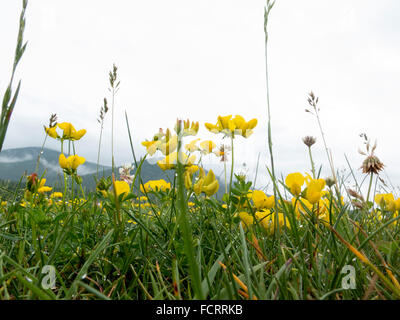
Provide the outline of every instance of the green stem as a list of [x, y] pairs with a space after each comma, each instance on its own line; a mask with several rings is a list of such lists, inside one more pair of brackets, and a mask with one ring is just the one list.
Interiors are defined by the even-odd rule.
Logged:
[[232, 154], [231, 155], [231, 168], [230, 179], [229, 196], [229, 200], [231, 196], [232, 186], [233, 177], [234, 167], [234, 147], [233, 138], [233, 134], [232, 132], [231, 141], [231, 150]]
[[[184, 248], [188, 263], [189, 267], [189, 272], [191, 280], [191, 285], [195, 294], [195, 296], [201, 300], [206, 298], [203, 294], [202, 283], [201, 285], [200, 267], [198, 264], [194, 254], [193, 239], [192, 232], [187, 213], [187, 204], [185, 195], [184, 176], [184, 168], [183, 164], [179, 160], [179, 156], [177, 161], [178, 195], [178, 213], [177, 220], [181, 231], [183, 236], [184, 244]], [[178, 122], [177, 130], [178, 134], [178, 155], [180, 154], [181, 150], [182, 143], [181, 138], [181, 124], [182, 123]]]
[[102, 137], [103, 125], [103, 119], [101, 123], [101, 128], [100, 133], [98, 149], [97, 164], [96, 177], [98, 178], [99, 165], [100, 157], [100, 153]]
[[67, 176], [65, 172], [64, 173], [64, 185], [63, 200], [63, 204], [65, 208], [67, 197], [66, 198], [67, 191]]
[[332, 176], [335, 182], [335, 186], [336, 192], [339, 196], [340, 192], [340, 191], [336, 177], [335, 171], [333, 163], [333, 160], [326, 143], [324, 132], [323, 133], [322, 127], [319, 116], [318, 108], [315, 105], [314, 107], [315, 113], [318, 123], [321, 134], [324, 144], [325, 149], [332, 173]]
[[[268, 62], [268, 32], [267, 27], [269, 14], [275, 3], [274, 1], [267, 0], [267, 5], [264, 11], [264, 22], [265, 44], [265, 57], [266, 79], [267, 102], [268, 124], [268, 144], [270, 156], [271, 170], [271, 177], [273, 181], [273, 185], [276, 185], [276, 178], [275, 171], [273, 154], [272, 145], [272, 136], [271, 121], [270, 102], [269, 85]], [[278, 206], [277, 191], [275, 187], [273, 188], [275, 203], [275, 212], [277, 212]], [[279, 229], [278, 232], [279, 235]]]
[[370, 180], [368, 190], [366, 201], [368, 203], [369, 198], [372, 184], [373, 180], [373, 173], [370, 173]]
[[83, 189], [82, 184], [79, 184], [83, 199], [87, 200], [86, 199], [85, 194]]
[[115, 173], [114, 155], [114, 109], [115, 91], [113, 87], [112, 90], [112, 130], [111, 135], [112, 135], [111, 139], [112, 157], [112, 173], [116, 174]]
[[225, 181], [225, 192], [226, 194], [228, 193], [227, 186], [228, 188], [227, 183], [227, 172], [226, 165], [226, 161], [224, 161], [224, 165]]
[[41, 155], [43, 152], [44, 146], [47, 139], [47, 135], [48, 136], [46, 132], [45, 138], [44, 140], [39, 154], [37, 160], [35, 172], [38, 172], [39, 168], [40, 159]]
[[309, 151], [309, 154], [311, 163], [313, 178], [314, 179], [316, 178], [315, 169], [315, 168], [312, 156], [311, 147], [308, 147]]

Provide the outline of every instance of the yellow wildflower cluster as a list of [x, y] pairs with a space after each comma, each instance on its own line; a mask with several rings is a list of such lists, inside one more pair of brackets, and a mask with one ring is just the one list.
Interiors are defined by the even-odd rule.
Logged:
[[[259, 224], [268, 234], [273, 234], [277, 228], [278, 223], [280, 228], [286, 227], [290, 228], [290, 224], [287, 218], [285, 218], [283, 212], [278, 212], [278, 214], [271, 210], [275, 205], [275, 196], [268, 196], [261, 190], [251, 190], [247, 196], [250, 202], [252, 210], [254, 214], [250, 213], [247, 211], [242, 211], [238, 213], [238, 217], [241, 219], [243, 226], [249, 227], [255, 224]], [[246, 202], [243, 207], [246, 210], [247, 204]]]
[[[142, 145], [146, 147], [147, 152], [150, 156], [154, 155], [157, 150], [161, 151], [165, 157], [164, 159], [157, 161], [157, 165], [163, 170], [169, 170], [177, 168], [178, 163], [182, 163], [185, 169], [184, 178], [186, 188], [192, 190], [198, 195], [204, 193], [209, 196], [213, 195], [218, 191], [219, 185], [218, 181], [211, 169], [206, 176], [204, 169], [195, 165], [196, 157], [193, 153], [198, 150], [203, 154], [211, 153], [216, 148], [216, 144], [209, 140], [203, 141], [199, 147], [195, 144], [201, 139], [197, 139], [184, 146], [188, 154], [177, 150], [178, 144], [178, 134], [182, 137], [190, 135], [197, 135], [199, 128], [199, 122], [181, 121], [181, 133], [178, 133], [178, 122], [174, 129], [177, 134], [172, 135], [168, 128], [165, 134], [162, 129], [155, 135], [151, 141], [143, 141]], [[166, 186], [162, 183], [160, 185], [157, 181], [148, 182], [146, 191], [153, 190], [158, 189], [164, 191]], [[199, 174], [194, 183], [194, 174], [199, 170]]]
[[196, 143], [202, 139], [196, 139], [185, 145], [185, 149], [189, 152], [192, 153], [198, 151], [202, 154], [209, 154], [213, 153], [217, 155], [218, 156], [216, 149], [217, 146], [213, 141], [209, 140], [205, 140], [201, 142], [200, 143], [200, 148]]
[[272, 234], [276, 231], [279, 225], [280, 230], [286, 227], [290, 229], [290, 224], [288, 219], [286, 218], [284, 214], [280, 212], [276, 213], [268, 209], [263, 211], [256, 211], [253, 215], [245, 211], [240, 212], [238, 215], [242, 221], [242, 225], [248, 228], [254, 225], [254, 224], [258, 224], [263, 227], [263, 228], [267, 233]]
[[[140, 190], [144, 193], [145, 192], [151, 192], [164, 191], [164, 192], [171, 189], [171, 184], [162, 179], [158, 180], [151, 180], [147, 182], [142, 186], [140, 186]], [[143, 197], [141, 198], [145, 198], [147, 197]], [[144, 185], [144, 189], [143, 187]]]
[[376, 194], [374, 199], [376, 204], [380, 205], [379, 206], [382, 210], [386, 210], [391, 212], [395, 212], [399, 210], [400, 210], [400, 198], [395, 199], [392, 193], [388, 193], [386, 194]]
[[[69, 140], [73, 141], [75, 140], [79, 140], [86, 134], [86, 130], [85, 129], [77, 130], [75, 128], [72, 124], [67, 122], [62, 122], [64, 123], [57, 124], [52, 127], [48, 127], [44, 126], [44, 129], [47, 135], [55, 139], [65, 140]], [[57, 127], [63, 131], [61, 135], [56, 131]]]
[[219, 116], [216, 124], [205, 123], [205, 127], [211, 132], [216, 134], [220, 133], [224, 133], [225, 135], [233, 138], [236, 135], [240, 135], [247, 138], [253, 133], [253, 129], [257, 126], [257, 119], [253, 119], [247, 122], [245, 120], [241, 115], [236, 115], [233, 119], [231, 114], [227, 116]]
[[[289, 221], [286, 221], [285, 214], [281, 212], [284, 206], [288, 209], [292, 208], [296, 218], [299, 219], [303, 217], [311, 217], [324, 224], [328, 224], [332, 221], [329, 213], [333, 211], [332, 208], [337, 210], [338, 202], [329, 191], [324, 190], [326, 183], [324, 179], [314, 179], [308, 174], [304, 175], [298, 172], [287, 175], [285, 180], [285, 184], [292, 194], [294, 196], [291, 201], [277, 201], [278, 207], [278, 215], [275, 211], [275, 200], [274, 196], [268, 197], [263, 191], [257, 190], [251, 191], [248, 196], [252, 202], [254, 215], [243, 211], [238, 216], [248, 225], [254, 222], [254, 216], [257, 220], [262, 221], [261, 226], [272, 232], [272, 225], [277, 226], [275, 220], [279, 221], [279, 226], [283, 226], [290, 227]], [[340, 203], [343, 204], [343, 199], [341, 196]], [[306, 188], [302, 189], [305, 184]], [[273, 225], [271, 221], [274, 221]]]
[[59, 164], [60, 166], [64, 171], [66, 174], [71, 175], [75, 173], [78, 167], [86, 161], [84, 157], [81, 157], [77, 155], [72, 155], [67, 158], [66, 158], [64, 154], [60, 154], [59, 159]]
[[[400, 210], [400, 198], [395, 199], [393, 193], [388, 193], [384, 194], [376, 194], [374, 199], [375, 203], [379, 206], [379, 210], [372, 210], [371, 214], [374, 219], [381, 221], [384, 217], [389, 218], [395, 218], [399, 216]], [[395, 220], [392, 225], [395, 226], [398, 224], [398, 220]]]
[[215, 194], [218, 191], [219, 187], [219, 183], [215, 176], [214, 172], [210, 169], [206, 176], [205, 173], [204, 169], [200, 167], [200, 173], [196, 183], [193, 184], [193, 188], [194, 192], [198, 195], [201, 193], [205, 193], [207, 196], [211, 196]]

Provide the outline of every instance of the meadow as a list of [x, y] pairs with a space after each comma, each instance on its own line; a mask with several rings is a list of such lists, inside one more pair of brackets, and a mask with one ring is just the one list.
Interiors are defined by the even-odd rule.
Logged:
[[[96, 191], [89, 192], [83, 188], [79, 168], [86, 161], [84, 151], [79, 148], [80, 139], [85, 139], [86, 131], [52, 114], [43, 131], [43, 149], [48, 138], [59, 141], [59, 165], [63, 173], [63, 186], [58, 189], [46, 184], [46, 173], [30, 172], [17, 184], [0, 186], [0, 300], [54, 299], [75, 300], [188, 300], [192, 299], [233, 300], [389, 300], [400, 298], [399, 213], [400, 201], [388, 187], [386, 193], [377, 193], [378, 187], [384, 184], [378, 177], [384, 166], [375, 153], [377, 146], [364, 134], [365, 151], [359, 150], [366, 158], [351, 171], [357, 189], [350, 189], [335, 167], [325, 139], [319, 113], [318, 97], [312, 91], [308, 97], [309, 107], [306, 111], [314, 116], [320, 128], [321, 138], [303, 137], [304, 146], [309, 152], [310, 172], [299, 172], [294, 167], [291, 174], [281, 177], [275, 172], [272, 142], [271, 122], [264, 124], [255, 119], [246, 119], [239, 115], [215, 115], [206, 123], [179, 119], [168, 128], [158, 129], [158, 124], [154, 122], [154, 136], [142, 138], [141, 144], [147, 155], [139, 158], [135, 153], [128, 116], [125, 123], [131, 146], [132, 162], [122, 166], [114, 164], [114, 148], [108, 151], [112, 160], [112, 176], [103, 176], [98, 172], [92, 176], [96, 181]], [[254, 186], [254, 182], [235, 168], [236, 140], [243, 139], [250, 144], [254, 130], [268, 130], [269, 161], [267, 169], [257, 174], [267, 174], [272, 187], [270, 192]], [[17, 47], [12, 76], [3, 98], [0, 133], [0, 152], [17, 101], [20, 83], [13, 92], [14, 73], [26, 47], [23, 41], [27, 1], [23, 1]], [[115, 97], [119, 89], [118, 69], [114, 64], [109, 74], [110, 100], [105, 99], [98, 118], [99, 123], [98, 160], [102, 145], [104, 118], [110, 116], [114, 128]], [[162, 156], [156, 165], [170, 176], [144, 182], [140, 170], [147, 158]], [[226, 167], [222, 181], [201, 162], [203, 156], [214, 157]], [[331, 177], [321, 177], [321, 165], [313, 162], [313, 148], [324, 148]], [[266, 48], [268, 40], [268, 17], [275, 2], [267, 1], [264, 26]], [[223, 146], [200, 137], [203, 130], [227, 141]], [[364, 178], [361, 182], [356, 179], [355, 170], [361, 170]], [[112, 128], [111, 142], [116, 139]], [[222, 189], [223, 197], [216, 196]], [[270, 115], [269, 101], [266, 112]]]

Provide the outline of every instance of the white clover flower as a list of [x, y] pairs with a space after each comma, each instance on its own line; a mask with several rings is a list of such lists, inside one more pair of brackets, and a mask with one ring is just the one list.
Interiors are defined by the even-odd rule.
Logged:
[[120, 178], [130, 184], [133, 182], [134, 176], [135, 175], [130, 175], [131, 170], [135, 169], [134, 168], [134, 165], [130, 163], [126, 163], [126, 164], [119, 168], [119, 172]]

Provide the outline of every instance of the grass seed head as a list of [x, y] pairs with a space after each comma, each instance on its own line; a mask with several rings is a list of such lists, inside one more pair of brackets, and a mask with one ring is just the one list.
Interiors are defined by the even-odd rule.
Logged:
[[384, 164], [380, 161], [378, 157], [374, 155], [369, 155], [363, 162], [362, 166], [361, 167], [363, 173], [371, 173], [378, 174], [384, 168]]
[[306, 146], [310, 147], [314, 144], [316, 143], [316, 138], [312, 136], [306, 136], [302, 138], [303, 141]]
[[330, 188], [336, 183], [335, 179], [331, 177], [327, 177], [325, 180], [326, 183], [329, 188]]

